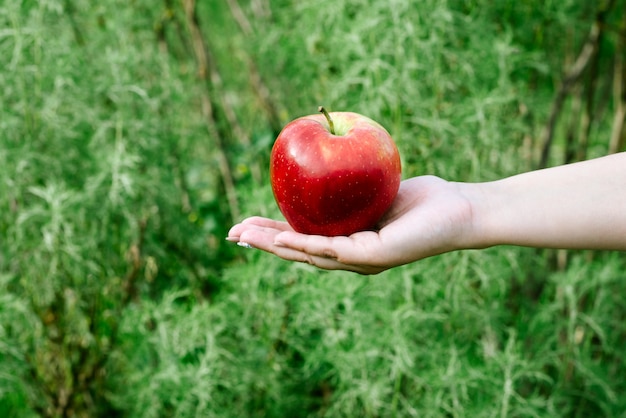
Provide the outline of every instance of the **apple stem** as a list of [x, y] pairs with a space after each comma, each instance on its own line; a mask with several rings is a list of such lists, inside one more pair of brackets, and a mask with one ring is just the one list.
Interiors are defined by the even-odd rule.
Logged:
[[318, 109], [318, 111], [322, 113], [324, 115], [328, 122], [331, 134], [335, 135], [334, 123], [330, 116], [330, 115], [323, 106], [319, 106]]

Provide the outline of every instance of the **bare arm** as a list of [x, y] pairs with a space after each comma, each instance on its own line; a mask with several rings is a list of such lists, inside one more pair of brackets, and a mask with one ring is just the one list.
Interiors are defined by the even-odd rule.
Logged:
[[526, 173], [501, 180], [476, 186], [482, 189], [472, 200], [475, 211], [474, 223], [476, 231], [475, 241], [481, 246], [508, 244], [526, 246], [577, 249], [605, 249], [626, 250], [626, 152], [597, 159]]
[[511, 245], [558, 248], [626, 250], [626, 152], [589, 161], [522, 174], [493, 182], [479, 183], [462, 183], [448, 182], [433, 176], [417, 177], [403, 181], [398, 196], [381, 223], [379, 231], [360, 232], [347, 237], [308, 236], [294, 232], [286, 223], [258, 217], [249, 218], [232, 228], [227, 239], [246, 243], [289, 260], [305, 262], [327, 269], [343, 269], [369, 274], [445, 252], [507, 244]]

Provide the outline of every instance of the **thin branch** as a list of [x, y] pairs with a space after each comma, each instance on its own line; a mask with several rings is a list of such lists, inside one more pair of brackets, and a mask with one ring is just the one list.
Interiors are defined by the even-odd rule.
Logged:
[[138, 292], [137, 287], [137, 280], [141, 271], [143, 248], [145, 240], [145, 235], [147, 224], [147, 219], [138, 220], [138, 236], [136, 242], [131, 245], [127, 253], [127, 257], [129, 264], [129, 268], [125, 277], [122, 283], [123, 290], [123, 294], [121, 302], [121, 306], [125, 306], [132, 300], [136, 300]]
[[598, 42], [601, 29], [597, 19], [592, 25], [590, 32], [580, 54], [573, 65], [565, 75], [553, 104], [547, 124], [542, 135], [542, 153], [539, 168], [545, 168], [548, 161], [557, 121], [566, 98], [575, 84], [580, 78], [598, 47]]
[[613, 95], [616, 108], [614, 115], [608, 153], [616, 153], [623, 149], [626, 141], [626, 131], [625, 127], [626, 117], [626, 67], [624, 62], [626, 54], [626, 10], [622, 17], [622, 29], [619, 34], [618, 49], [615, 59], [614, 70]]
[[[272, 131], [276, 136], [281, 131], [282, 125], [276, 103], [271, 97], [270, 91], [263, 79], [254, 60], [248, 57], [248, 65], [250, 84], [255, 95], [269, 122]], [[227, 0], [232, 16], [237, 23], [242, 33], [247, 37], [254, 36], [254, 31], [249, 19], [245, 15], [237, 0]], [[257, 17], [262, 17], [269, 16], [269, 12], [264, 10], [265, 7], [261, 4], [257, 4], [257, 9], [256, 13]]]
[[[240, 218], [240, 212], [232, 170], [225, 149], [225, 139], [233, 135], [225, 130], [230, 129], [220, 122], [221, 119], [218, 112], [218, 102], [212, 100], [216, 95], [212, 94], [221, 88], [221, 78], [215, 67], [208, 47], [202, 35], [197, 14], [195, 0], [182, 0], [188, 28], [191, 35], [194, 54], [198, 67], [198, 77], [206, 82], [206, 89], [202, 91], [201, 100], [202, 112], [209, 135], [215, 139], [219, 167], [225, 190], [231, 216], [234, 220]], [[233, 123], [233, 114], [226, 112], [228, 121]]]
[[250, 22], [236, 0], [227, 0], [230, 11], [243, 33], [247, 36], [251, 36], [253, 33], [252, 24], [251, 26]]
[[[596, 50], [589, 65], [589, 69], [585, 93], [585, 105], [581, 120], [580, 135], [576, 153], [571, 155], [565, 162], [568, 163], [574, 160], [583, 161], [587, 156], [587, 151], [593, 118], [595, 103], [595, 98], [598, 82], [600, 75], [599, 69], [601, 56]], [[597, 45], [601, 45], [604, 37], [604, 31], [601, 30], [598, 36]]]
[[609, 0], [604, 6], [597, 11], [594, 22], [592, 24], [586, 41], [577, 59], [565, 75], [553, 104], [549, 118], [542, 135], [542, 147], [541, 158], [539, 164], [539, 168], [544, 168], [547, 166], [557, 121], [560, 114], [566, 98], [569, 94], [576, 83], [578, 83], [592, 59], [597, 53], [604, 28], [606, 17], [615, 4], [615, 0]]
[[271, 8], [268, 0], [251, 0], [251, 7], [255, 16], [255, 18], [260, 19], [271, 19], [272, 17]]
[[75, 18], [75, 9], [74, 5], [71, 0], [65, 0], [64, 6], [66, 13], [65, 13], [69, 21], [74, 37], [76, 41], [79, 46], [85, 46], [85, 39], [82, 32], [79, 27], [77, 22]]
[[609, 154], [616, 153], [620, 151], [624, 147], [625, 137], [625, 131], [624, 129], [626, 117], [626, 96], [624, 87], [624, 83], [626, 82], [624, 74], [624, 64], [622, 58], [617, 57], [615, 64], [614, 96], [616, 108], [613, 121], [609, 146]]

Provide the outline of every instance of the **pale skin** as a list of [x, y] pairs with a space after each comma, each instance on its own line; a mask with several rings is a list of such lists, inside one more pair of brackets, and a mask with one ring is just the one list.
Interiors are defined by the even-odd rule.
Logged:
[[259, 217], [251, 217], [232, 227], [226, 240], [247, 244], [287, 260], [308, 263], [324, 269], [352, 271], [363, 274], [376, 274], [391, 268], [443, 253], [467, 249], [480, 249], [500, 245], [510, 245], [543, 248], [611, 250], [626, 251], [626, 152], [616, 154], [573, 164], [524, 173], [492, 182], [476, 183], [451, 182], [432, 176], [415, 177], [402, 182], [396, 199], [380, 223], [378, 231], [359, 232], [347, 237], [328, 237], [296, 233], [286, 222]]

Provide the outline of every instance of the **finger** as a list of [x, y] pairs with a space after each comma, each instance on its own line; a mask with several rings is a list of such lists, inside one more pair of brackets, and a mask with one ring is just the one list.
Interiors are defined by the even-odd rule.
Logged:
[[[317, 266], [326, 269], [347, 269], [344, 265], [331, 258], [315, 256], [292, 248], [287, 247], [276, 242], [276, 236], [284, 232], [284, 231], [269, 227], [264, 227], [256, 225], [247, 225], [245, 230], [240, 234], [238, 244], [244, 243], [243, 246], [250, 246], [273, 254], [288, 261], [293, 261], [305, 263]], [[262, 224], [273, 225], [272, 223], [262, 222]]]
[[381, 252], [379, 239], [377, 233], [369, 231], [359, 232], [348, 237], [344, 236], [329, 237], [313, 235], [306, 235], [286, 231], [276, 235], [274, 244], [294, 250], [312, 256], [333, 260], [343, 265], [373, 268], [378, 268], [385, 267], [379, 257]]
[[237, 238], [237, 243], [244, 243], [263, 250], [271, 252], [270, 249], [274, 242], [276, 235], [283, 231], [274, 228], [270, 228], [253, 225], [254, 226], [248, 226], [243, 230]]
[[366, 275], [379, 273], [385, 269], [364, 265], [353, 265], [343, 263], [334, 258], [325, 257], [311, 254], [298, 250], [280, 245], [275, 244], [270, 248], [270, 252], [277, 256], [286, 260], [309, 264], [325, 270], [340, 270], [349, 271]]
[[275, 220], [258, 216], [254, 216], [245, 219], [240, 223], [246, 226], [252, 225], [269, 228], [277, 229], [283, 231], [293, 231], [293, 229], [287, 222]]
[[243, 220], [242, 222], [235, 225], [230, 229], [226, 238], [228, 241], [235, 242], [239, 241], [242, 233], [249, 230], [263, 228], [274, 229], [278, 231], [293, 230], [286, 222], [276, 221], [271, 219], [255, 216]]
[[337, 237], [329, 237], [317, 235], [308, 235], [286, 231], [279, 234], [275, 237], [274, 244], [280, 247], [284, 247], [301, 252], [316, 256], [333, 259], [338, 259], [336, 248], [340, 243]]
[[378, 242], [377, 234], [373, 232], [363, 232], [354, 234], [350, 237], [330, 237], [300, 234], [294, 231], [287, 223], [260, 217], [251, 217], [232, 227], [227, 240], [236, 242], [243, 246], [250, 246], [273, 254], [286, 260], [305, 263], [329, 270], [344, 270], [356, 272], [362, 274], [377, 274], [388, 267], [372, 264], [373, 257], [368, 254], [372, 251], [359, 242]]

